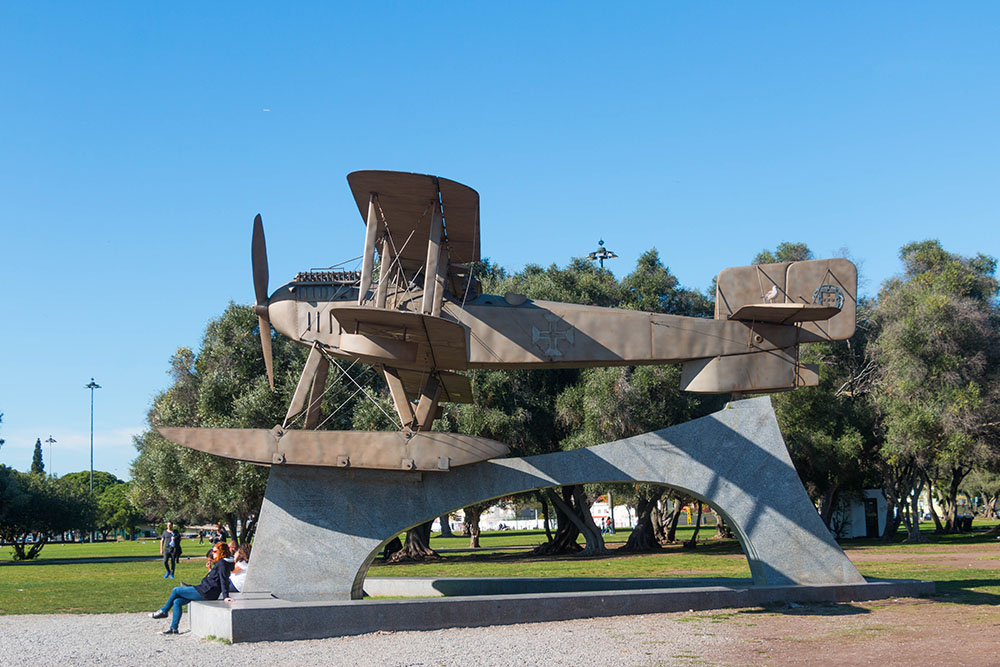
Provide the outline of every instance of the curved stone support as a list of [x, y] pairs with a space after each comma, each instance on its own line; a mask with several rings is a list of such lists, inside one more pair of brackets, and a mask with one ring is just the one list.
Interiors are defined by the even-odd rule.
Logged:
[[524, 458], [490, 460], [440, 473], [414, 473], [293, 466], [272, 466], [246, 586], [247, 592], [268, 592], [285, 600], [360, 599], [366, 570], [382, 545], [400, 531], [472, 503], [534, 489], [582, 483], [617, 482], [651, 482], [680, 489], [719, 510], [738, 537], [748, 560], [754, 585], [865, 583], [863, 578], [830, 535], [808, 497], [792, 465], [768, 397], [733, 402], [713, 415], [663, 430], [588, 448]]

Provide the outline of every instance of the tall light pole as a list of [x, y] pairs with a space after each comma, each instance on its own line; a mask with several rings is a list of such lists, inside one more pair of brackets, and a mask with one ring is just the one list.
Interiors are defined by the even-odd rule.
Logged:
[[[93, 498], [93, 428], [94, 420], [93, 416], [94, 412], [94, 390], [102, 387], [96, 383], [92, 376], [90, 383], [83, 387], [90, 389], [91, 393], [90, 433], [90, 493]], [[92, 530], [91, 535], [91, 544], [94, 540], [94, 534]]]
[[94, 380], [92, 377], [90, 383], [83, 387], [90, 389], [91, 393], [90, 427], [90, 492], [93, 496], [93, 450], [94, 400], [94, 390], [102, 388]]
[[49, 438], [45, 441], [48, 445], [49, 443], [50, 453], [49, 465], [50, 469], [50, 474], [54, 476], [54, 470], [52, 452], [52, 444], [57, 442], [50, 433]]

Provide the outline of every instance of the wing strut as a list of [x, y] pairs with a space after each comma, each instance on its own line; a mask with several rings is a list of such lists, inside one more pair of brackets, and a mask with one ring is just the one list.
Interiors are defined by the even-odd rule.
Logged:
[[438, 404], [442, 394], [442, 387], [436, 372], [432, 372], [428, 377], [426, 382], [422, 390], [415, 414], [414, 425], [416, 431], [429, 431], [433, 422], [437, 415]]
[[443, 229], [442, 213], [439, 202], [432, 202], [432, 215], [424, 274], [424, 289], [421, 306], [421, 312], [428, 315], [433, 312], [436, 299], [436, 291], [435, 287], [438, 274], [438, 267], [441, 254], [441, 240]]
[[405, 428], [412, 424], [414, 420], [414, 416], [412, 405], [406, 395], [404, 386], [397, 369], [389, 367], [383, 367], [383, 373], [388, 386], [397, 412], [400, 418], [401, 424]]
[[449, 267], [449, 255], [446, 244], [440, 246], [440, 255], [436, 274], [433, 286], [434, 292], [431, 314], [436, 317], [440, 317], [444, 296], [445, 283]]
[[379, 281], [377, 286], [375, 307], [385, 309], [386, 305], [388, 285], [390, 281], [389, 271], [392, 263], [390, 254], [391, 242], [387, 227], [383, 239], [380, 263]]
[[358, 305], [363, 305], [372, 282], [376, 237], [378, 226], [378, 219], [375, 193], [371, 193], [369, 202], [366, 234], [358, 298]]
[[285, 417], [282, 428], [287, 429], [291, 421], [306, 408], [306, 418], [304, 428], [314, 428], [319, 420], [321, 398], [324, 392], [330, 362], [322, 354], [318, 345], [314, 344], [311, 349]]

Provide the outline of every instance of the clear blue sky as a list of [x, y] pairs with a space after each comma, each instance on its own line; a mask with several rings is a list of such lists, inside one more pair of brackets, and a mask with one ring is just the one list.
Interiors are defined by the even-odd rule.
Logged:
[[125, 478], [151, 398], [168, 385], [167, 360], [179, 345], [197, 348], [206, 322], [230, 301], [252, 302], [249, 250], [252, 217], [261, 211], [267, 228], [272, 287], [309, 267], [325, 266], [359, 254], [364, 229], [343, 177], [355, 169], [393, 169], [437, 174], [468, 184], [481, 192], [483, 253], [507, 268], [565, 262], [592, 250], [600, 237], [621, 257], [610, 265], [619, 276], [630, 271], [639, 253], [653, 246], [685, 286], [705, 289], [719, 269], [748, 263], [757, 252], [786, 240], [806, 242], [819, 257], [846, 250], [860, 264], [868, 294], [899, 269], [897, 249], [908, 241], [938, 237], [951, 252], [999, 254], [1000, 4], [984, 2], [782, 3], [427, 3], [296, 3], [273, 10], [241, 3], [6, 3], [0, 4], [0, 275], [5, 297], [0, 335], [1, 462], [27, 470], [36, 437], [57, 439], [48, 469], [60, 474], [88, 468], [89, 378], [96, 377], [95, 466]]

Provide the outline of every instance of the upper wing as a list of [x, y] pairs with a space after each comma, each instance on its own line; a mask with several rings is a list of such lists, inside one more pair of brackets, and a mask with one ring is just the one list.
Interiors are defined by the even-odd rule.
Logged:
[[380, 236], [387, 228], [392, 239], [395, 253], [404, 264], [421, 266], [426, 256], [431, 222], [431, 204], [440, 200], [443, 212], [445, 237], [450, 253], [450, 264], [465, 264], [480, 260], [479, 207], [479, 195], [475, 190], [457, 182], [429, 175], [392, 171], [367, 170], [350, 173], [347, 178], [363, 220], [367, 219], [370, 197], [375, 194], [381, 212], [378, 232]]

